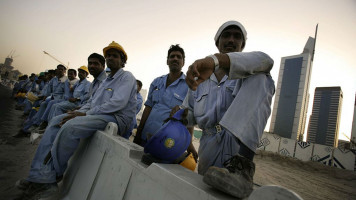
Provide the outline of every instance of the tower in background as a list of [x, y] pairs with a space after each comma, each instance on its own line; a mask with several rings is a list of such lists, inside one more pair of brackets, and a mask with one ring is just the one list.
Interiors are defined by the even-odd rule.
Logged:
[[271, 119], [270, 132], [281, 136], [282, 137], [298, 140], [303, 140], [303, 136], [305, 129], [306, 119], [308, 107], [310, 79], [311, 75], [314, 54], [317, 31], [318, 25], [316, 28], [315, 38], [309, 37], [302, 54], [292, 56], [284, 57], [281, 60], [277, 86], [274, 103]]
[[[354, 112], [352, 125], [351, 136], [350, 138], [352, 142], [353, 140], [353, 144], [355, 144], [356, 142], [356, 95], [355, 93], [355, 97]], [[352, 145], [354, 146], [356, 145]]]
[[315, 90], [313, 106], [312, 112], [309, 123], [308, 130], [307, 141], [313, 143], [336, 147], [338, 146], [339, 128], [340, 119], [343, 96], [342, 91], [340, 87], [317, 87]]

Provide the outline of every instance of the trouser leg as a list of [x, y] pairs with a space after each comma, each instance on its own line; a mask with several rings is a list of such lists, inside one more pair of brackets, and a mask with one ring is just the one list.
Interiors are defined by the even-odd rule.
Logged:
[[270, 76], [262, 74], [258, 74], [245, 79], [242, 84], [232, 103], [219, 123], [234, 135], [245, 145], [254, 152], [256, 149], [265, 127], [271, 112], [271, 103], [274, 92], [274, 83]]
[[94, 134], [98, 130], [104, 130], [108, 122], [113, 122], [117, 123], [114, 116], [102, 115], [89, 115], [87, 116], [77, 117], [65, 123], [59, 131], [57, 136], [52, 146], [51, 153], [55, 170], [58, 176], [62, 175], [67, 167], [67, 163], [70, 157], [71, 157], [78, 146], [80, 141], [80, 139], [89, 137]]
[[57, 135], [60, 128], [58, 125], [67, 114], [63, 114], [56, 117], [51, 120], [46, 130], [41, 139], [35, 155], [33, 159], [31, 164], [31, 168], [27, 180], [38, 183], [51, 183], [55, 182], [56, 178], [56, 174], [54, 170], [53, 171], [53, 166], [47, 165], [44, 162], [45, 159], [52, 147], [54, 141]]

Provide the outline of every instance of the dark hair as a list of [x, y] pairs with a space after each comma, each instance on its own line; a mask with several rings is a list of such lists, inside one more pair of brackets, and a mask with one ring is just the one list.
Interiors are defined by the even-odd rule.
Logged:
[[142, 82], [139, 80], [135, 80], [137, 81], [137, 85], [139, 85], [142, 89]]
[[57, 70], [58, 68], [59, 67], [63, 67], [66, 71], [66, 67], [64, 65], [60, 64], [58, 65], [57, 66]]
[[55, 74], [55, 70], [49, 70], [48, 73], [51, 74]]
[[77, 71], [74, 69], [68, 69], [68, 73], [69, 71], [73, 71], [75, 75], [77, 75]]
[[105, 66], [105, 58], [101, 55], [97, 53], [92, 53], [88, 58], [88, 62], [90, 58], [97, 58], [101, 64], [101, 65]]
[[185, 57], [185, 54], [183, 48], [180, 47], [179, 44], [175, 44], [177, 45], [171, 45], [168, 51], [167, 60], [169, 57], [170, 53], [174, 51], [178, 51], [182, 54], [183, 58], [184, 61]]
[[122, 66], [124, 69], [126, 62], [126, 57], [124, 53], [120, 51], [119, 51], [122, 62]]

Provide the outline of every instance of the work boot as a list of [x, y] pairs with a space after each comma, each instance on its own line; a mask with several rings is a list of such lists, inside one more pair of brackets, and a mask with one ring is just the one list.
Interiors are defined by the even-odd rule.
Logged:
[[22, 129], [18, 131], [19, 132], [14, 135], [11, 136], [15, 138], [27, 137], [31, 134], [24, 131]]
[[25, 190], [24, 191], [28, 189], [32, 182], [28, 181], [25, 179], [21, 179], [17, 181], [16, 180], [15, 187], [21, 190]]
[[223, 163], [225, 168], [221, 168], [213, 166], [208, 169], [204, 176], [203, 181], [209, 185], [219, 190], [241, 199], [249, 196], [253, 189], [253, 178], [255, 171], [255, 164], [250, 160], [239, 155], [235, 155], [228, 160]]
[[48, 122], [47, 121], [43, 121], [40, 125], [38, 129], [40, 130], [38, 131], [42, 131], [45, 130], [48, 124]]
[[32, 125], [28, 130], [31, 132], [36, 131], [34, 130], [38, 129], [38, 125]]
[[24, 199], [39, 199], [48, 198], [50, 199], [57, 195], [58, 195], [58, 188], [57, 183], [31, 183], [29, 187], [24, 193]]

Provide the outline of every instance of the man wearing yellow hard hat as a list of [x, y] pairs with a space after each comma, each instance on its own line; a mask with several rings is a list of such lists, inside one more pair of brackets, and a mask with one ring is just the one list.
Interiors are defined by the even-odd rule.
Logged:
[[43, 136], [31, 165], [28, 178], [17, 181], [16, 188], [26, 190], [25, 194], [28, 199], [33, 197], [42, 198], [41, 194], [46, 194], [48, 199], [53, 195], [58, 195], [57, 178], [63, 176], [66, 169], [67, 163], [79, 144], [79, 140], [83, 138], [87, 138], [94, 134], [97, 130], [104, 130], [106, 126], [110, 121], [118, 124], [118, 133], [122, 134], [126, 132], [135, 114], [136, 104], [136, 79], [130, 72], [122, 70], [127, 60], [127, 55], [122, 46], [113, 41], [110, 45], [104, 48], [103, 52], [105, 56], [107, 66], [111, 69], [111, 73], [101, 84], [94, 94], [83, 107], [77, 111], [64, 114], [54, 117], [50, 122]]

